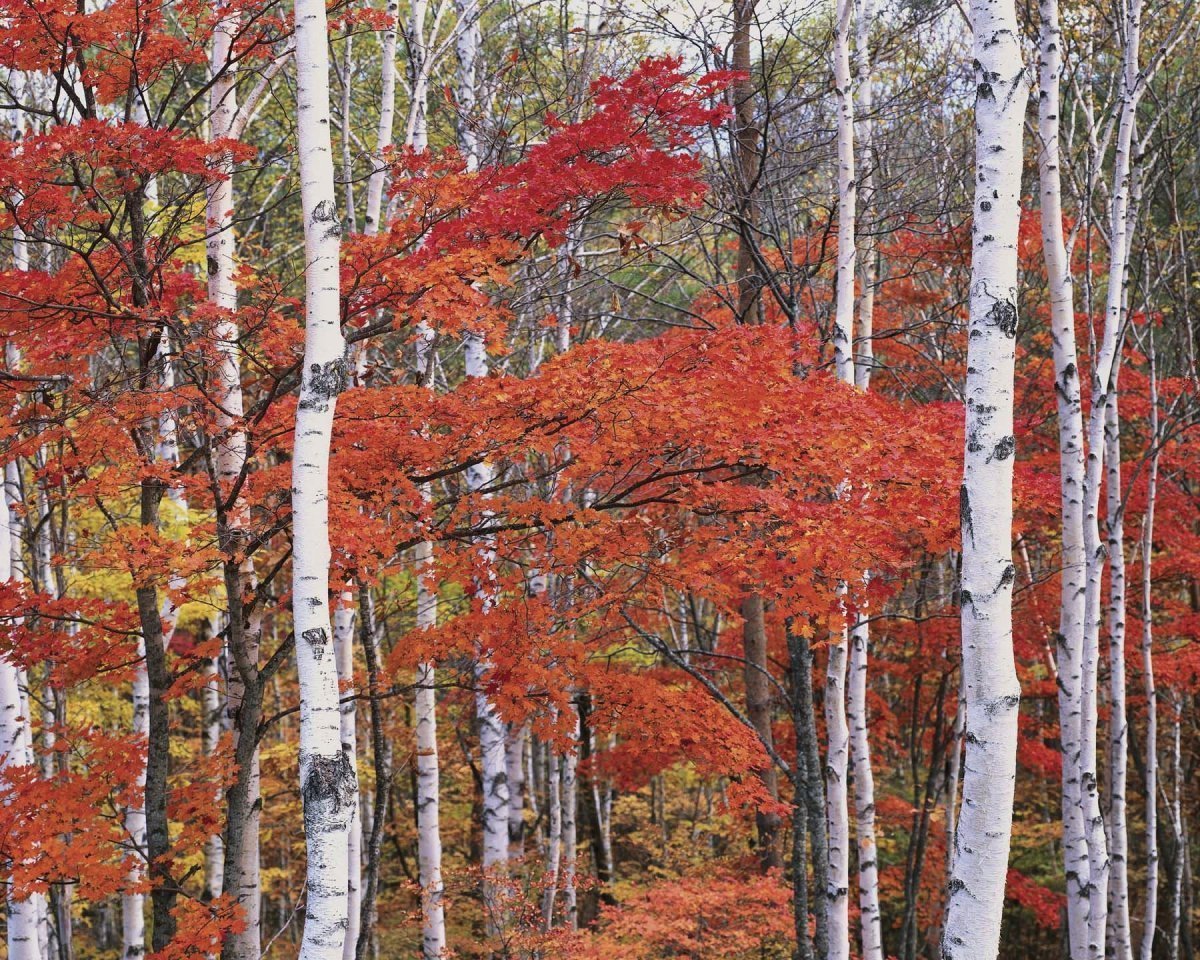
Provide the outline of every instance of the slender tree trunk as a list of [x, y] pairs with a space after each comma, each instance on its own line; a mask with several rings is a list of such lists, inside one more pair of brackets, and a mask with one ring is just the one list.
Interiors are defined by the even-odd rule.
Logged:
[[758, 240], [756, 233], [759, 218], [758, 201], [758, 188], [761, 169], [760, 146], [760, 132], [755, 121], [756, 90], [752, 75], [751, 29], [755, 21], [757, 0], [732, 0], [733, 24], [732, 51], [732, 69], [744, 76], [731, 85], [733, 135], [736, 166], [736, 225], [739, 236], [736, 261], [737, 317], [740, 323], [756, 323], [762, 320], [761, 290], [764, 282], [756, 255]]
[[546, 864], [544, 872], [544, 888], [542, 900], [542, 920], [543, 930], [547, 932], [552, 928], [554, 920], [554, 906], [557, 894], [562, 852], [562, 815], [560, 757], [549, 745], [546, 751], [548, 772], [546, 777], [547, 787], [548, 834]]
[[[874, 91], [872, 64], [870, 54], [870, 38], [875, 15], [875, 0], [859, 0], [856, 22], [857, 100], [855, 107], [855, 120], [859, 149], [858, 172], [860, 206], [865, 207], [872, 202], [874, 193], [873, 121]], [[861, 389], [868, 390], [874, 364], [873, 345], [873, 320], [876, 272], [875, 242], [869, 237], [858, 238], [859, 252], [857, 256], [860, 288], [858, 303], [858, 332], [854, 340], [855, 384]]]
[[[202, 751], [205, 757], [212, 757], [218, 749], [221, 733], [221, 708], [219, 662], [217, 658], [209, 658], [204, 665], [205, 683], [201, 690], [202, 732]], [[208, 902], [220, 896], [224, 890], [224, 847], [222, 835], [218, 832], [212, 835], [205, 844], [204, 890], [203, 895]], [[213, 800], [219, 804], [223, 798], [223, 792], [218, 791]]]
[[347, 380], [346, 344], [340, 326], [339, 267], [340, 232], [330, 136], [328, 30], [324, 3], [317, 0], [296, 0], [297, 123], [305, 245], [305, 340], [304, 367], [296, 415], [292, 483], [293, 537], [293, 616], [300, 691], [300, 775], [307, 853], [307, 900], [300, 960], [342, 960], [348, 917], [347, 836], [354, 818], [357, 793], [356, 772], [342, 747], [337, 672], [331, 644], [329, 589], [328, 475], [335, 403]]
[[864, 612], [860, 610], [850, 637], [848, 708], [850, 731], [850, 753], [854, 776], [855, 814], [856, 818], [859, 895], [863, 960], [883, 960], [882, 931], [879, 899], [877, 851], [875, 824], [874, 780], [870, 757], [869, 724], [867, 709], [867, 684], [869, 629]]
[[509, 855], [510, 859], [519, 859], [524, 853], [524, 813], [526, 789], [524, 770], [524, 753], [529, 734], [528, 726], [524, 724], [519, 725], [507, 724], [505, 740], [506, 768], [510, 794], [509, 819], [508, 823]]
[[[764, 743], [773, 744], [771, 687], [768, 672], [767, 639], [764, 604], [761, 594], [755, 593], [746, 596], [742, 602], [744, 656], [745, 660], [744, 677], [746, 693], [746, 714]], [[776, 869], [782, 866], [782, 857], [779, 815], [774, 813], [756, 811], [760, 861], [765, 869]], [[778, 799], [778, 772], [772, 761], [759, 773], [767, 791], [773, 799]]]
[[[395, 112], [396, 56], [399, 9], [398, 0], [388, 0], [386, 10], [389, 21], [383, 32], [381, 40], [380, 97], [380, 110], [375, 149], [372, 159], [372, 170], [368, 181], [364, 231], [368, 235], [374, 235], [378, 232], [382, 209], [382, 198], [387, 176], [386, 153], [392, 144]], [[414, 19], [418, 14], [416, 8], [420, 7], [420, 31], [423, 39], [424, 0], [416, 0], [413, 5]], [[410, 40], [410, 58], [412, 45]], [[419, 45], [423, 51], [423, 42]]]
[[1147, 353], [1150, 370], [1150, 441], [1152, 451], [1148, 470], [1147, 497], [1142, 530], [1142, 625], [1141, 648], [1144, 692], [1147, 704], [1145, 763], [1145, 822], [1146, 856], [1145, 898], [1142, 936], [1140, 947], [1140, 960], [1152, 960], [1158, 912], [1159, 851], [1158, 844], [1158, 728], [1157, 689], [1154, 670], [1153, 642], [1152, 566], [1155, 506], [1159, 463], [1159, 427], [1156, 360], [1152, 328], [1148, 331], [1149, 345]]
[[1063, 231], [1060, 143], [1062, 44], [1057, 0], [1040, 0], [1038, 129], [1040, 142], [1038, 152], [1043, 250], [1048, 274], [1059, 438], [1060, 509], [1063, 544], [1059, 623], [1056, 655], [1062, 761], [1063, 852], [1066, 877], [1068, 934], [1072, 960], [1083, 960], [1087, 955], [1087, 934], [1091, 907], [1089, 896], [1090, 871], [1088, 847], [1083, 815], [1080, 761], [1081, 751], [1081, 692], [1084, 636], [1086, 565], [1083, 504], [1085, 482], [1084, 433], [1076, 339], [1073, 282]]
[[374, 930], [377, 919], [376, 900], [382, 863], [382, 851], [394, 776], [393, 749], [385, 733], [383, 707], [380, 701], [382, 680], [378, 652], [378, 635], [373, 598], [369, 587], [359, 582], [359, 635], [367, 669], [370, 715], [371, 750], [375, 778], [373, 804], [363, 809], [369, 817], [368, 845], [360, 913], [360, 925], [355, 954], [357, 960], [364, 960], [370, 947], [378, 957], [379, 939]]
[[1117, 381], [1120, 365], [1118, 360], [1113, 373], [1113, 388], [1109, 395], [1105, 422], [1107, 527], [1110, 586], [1108, 613], [1110, 676], [1109, 762], [1110, 802], [1109, 810], [1111, 871], [1110, 886], [1110, 921], [1111, 951], [1115, 960], [1132, 960], [1129, 917], [1127, 858], [1128, 840], [1126, 793], [1128, 760], [1125, 659], [1126, 619], [1126, 574], [1124, 550], [1122, 487], [1120, 456], [1120, 418], [1118, 402]]
[[561, 791], [562, 813], [562, 879], [565, 922], [569, 930], [578, 930], [577, 863], [578, 855], [577, 813], [578, 809], [578, 778], [577, 774], [579, 731], [579, 719], [576, 707], [572, 703], [571, 710], [575, 726], [572, 745], [561, 760], [562, 787]]
[[1012, 637], [1012, 588], [1015, 576], [1012, 554], [1013, 401], [1017, 304], [1017, 243], [1026, 85], [1014, 0], [971, 0], [976, 77], [976, 160], [963, 483], [961, 493], [962, 560], [961, 593], [962, 661], [965, 719], [962, 807], [957, 826], [947, 920], [942, 943], [943, 960], [994, 960], [998, 953], [1014, 798], [1020, 689], [1016, 673]]
[[[443, 904], [442, 857], [439, 816], [440, 778], [437, 738], [435, 671], [431, 662], [418, 665], [416, 699], [417, 746], [417, 811], [419, 868], [422, 893], [423, 951], [425, 960], [439, 960], [447, 945]], [[432, 544], [425, 542], [418, 548], [417, 623], [419, 629], [430, 629], [437, 624], [437, 593], [427, 569], [432, 557]]]
[[828, 878], [825, 890], [825, 906], [828, 917], [828, 960], [849, 960], [849, 888], [850, 828], [848, 807], [849, 735], [846, 712], [845, 688], [847, 668], [847, 631], [844, 627], [830, 636], [824, 698], [827, 744], [825, 775], [825, 808], [828, 849]]
[[1141, 86], [1139, 67], [1141, 0], [1131, 0], [1126, 12], [1120, 111], [1117, 129], [1111, 195], [1109, 279], [1103, 332], [1094, 363], [1088, 429], [1084, 513], [1084, 541], [1087, 566], [1081, 694], [1081, 731], [1080, 776], [1084, 819], [1089, 856], [1089, 897], [1088, 960], [1101, 960], [1105, 957], [1111, 863], [1100, 799], [1097, 753], [1099, 649], [1101, 624], [1101, 592], [1106, 550], [1099, 529], [1100, 489], [1104, 471], [1104, 434], [1106, 410], [1120, 347], [1130, 228], [1128, 215], [1132, 182], [1132, 141]]
[[[212, 331], [219, 360], [214, 375], [217, 435], [213, 443], [218, 500], [218, 534], [225, 557], [227, 685], [224, 713], [233, 732], [236, 779], [227, 792], [222, 889], [236, 898], [244, 925], [229, 934], [221, 952], [225, 960], [259, 960], [261, 923], [259, 825], [261, 812], [258, 734], [263, 692], [258, 670], [262, 612], [252, 604], [257, 584], [252, 556], [242, 555], [247, 523], [246, 508], [239, 494], [246, 466], [247, 442], [240, 368], [240, 332], [237, 321], [236, 244], [234, 225], [233, 155], [226, 153], [217, 158], [217, 169], [224, 176], [206, 187], [208, 301], [221, 312]], [[238, 111], [233, 45], [240, 29], [238, 17], [229, 15], [216, 22], [210, 58], [209, 120], [213, 140], [237, 135], [248, 116]]]
[[[123, 953], [124, 960], [136, 960], [146, 955], [145, 936], [144, 895], [140, 889], [145, 880], [146, 822], [146, 812], [144, 801], [129, 807], [125, 810], [124, 827], [132, 849], [133, 856], [127, 879], [130, 889], [123, 893], [121, 898]], [[146, 665], [145, 639], [139, 638], [138, 645], [139, 663], [135, 668], [131, 686], [132, 714], [131, 731], [137, 738], [149, 740], [150, 685]], [[146, 769], [144, 765], [139, 768], [135, 781], [144, 799], [146, 788]]]
[[[833, 30], [833, 69], [837, 116], [837, 243], [836, 295], [833, 336], [836, 372], [839, 380], [853, 385], [855, 379], [853, 346], [855, 287], [857, 260], [855, 228], [857, 217], [854, 136], [854, 95], [851, 70], [851, 34], [855, 0], [836, 0], [835, 19]], [[830, 943], [837, 950], [838, 944]]]
[[[0, 658], [0, 774], [12, 767], [28, 765], [32, 759], [32, 734], [28, 710], [22, 709], [21, 673], [17, 666], [4, 658]], [[45, 914], [44, 900], [38, 894], [17, 898], [10, 885], [6, 884], [7, 920], [7, 943], [9, 960], [42, 960], [42, 951], [39, 941], [40, 918]], [[9, 496], [0, 496], [0, 530], [4, 531], [4, 542], [0, 544], [0, 583], [7, 583], [14, 578], [11, 546], [12, 540]]]
[[[798, 630], [790, 619], [786, 626], [793, 707], [793, 729], [798, 752], [794, 772], [794, 802], [806, 806], [813, 870], [812, 889], [821, 900], [829, 885], [830, 866], [823, 789], [823, 774], [816, 726], [812, 678], [814, 659], [809, 641], [803, 632], [808, 624], [801, 624]], [[822, 960], [827, 956], [829, 948], [828, 914], [822, 901], [814, 904], [815, 934], [813, 941], [814, 956]], [[806, 865], [793, 863], [793, 871], [803, 871]]]
[[[333, 622], [335, 655], [342, 700], [340, 707], [340, 731], [342, 748], [352, 768], [357, 770], [357, 716], [354, 684], [354, 649], [355, 617], [352, 594], [348, 590], [342, 594], [342, 605], [335, 610]], [[356, 792], [353, 812], [347, 838], [347, 868], [348, 872], [347, 895], [348, 924], [343, 949], [343, 960], [354, 960], [362, 924], [362, 828], [358, 810], [361, 800]]]

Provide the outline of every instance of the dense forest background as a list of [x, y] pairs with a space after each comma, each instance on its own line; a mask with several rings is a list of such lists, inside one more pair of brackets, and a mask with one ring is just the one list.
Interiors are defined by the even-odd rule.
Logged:
[[[962, 940], [990, 870], [1004, 959], [1195, 958], [1200, 546], [1194, 247], [1200, 215], [1200, 88], [1194, 2], [930, 2], [343, 0], [0, 0], [0, 458], [4, 467], [0, 600], [0, 839], [9, 960], [344, 958], [986, 958], [989, 946]], [[987, 602], [965, 550], [1012, 502]], [[987, 702], [995, 731], [967, 718], [976, 686], [1011, 669], [1020, 691]], [[1017, 267], [1013, 297], [1000, 297], [981, 252], [994, 237]], [[1008, 165], [1013, 195], [984, 191], [990, 155]], [[979, 422], [1010, 403], [1013, 423], [983, 445]], [[982, 367], [996, 331], [1011, 372]], [[976, 836], [985, 798], [1008, 812]], [[977, 488], [970, 472], [995, 469], [1009, 480]], [[985, 329], [972, 300], [997, 296]]]

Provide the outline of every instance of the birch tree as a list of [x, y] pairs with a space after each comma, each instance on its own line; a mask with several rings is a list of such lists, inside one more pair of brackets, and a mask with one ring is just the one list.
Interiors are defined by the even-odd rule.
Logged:
[[[0, 657], [0, 774], [9, 768], [27, 765], [32, 759], [32, 733], [28, 711], [23, 708], [21, 689], [21, 672], [11, 660]], [[9, 960], [43, 960], [39, 939], [40, 918], [46, 912], [39, 894], [16, 897], [10, 885], [6, 884], [7, 919], [6, 930]], [[0, 583], [7, 583], [13, 578], [12, 555], [9, 545], [12, 520], [8, 495], [0, 496], [0, 530], [5, 531], [5, 542], [0, 550]]]
[[1072, 960], [1083, 960], [1087, 955], [1090, 867], [1083, 813], [1080, 759], [1083, 634], [1086, 564], [1083, 534], [1084, 482], [1084, 431], [1075, 327], [1075, 305], [1070, 260], [1064, 236], [1062, 205], [1060, 116], [1061, 110], [1062, 41], [1057, 0], [1041, 0], [1039, 38], [1038, 159], [1043, 253], [1047, 270], [1058, 420], [1062, 549], [1059, 621], [1056, 652], [1062, 767], [1063, 858], [1065, 867], [1069, 947]]
[[306, 914], [300, 955], [303, 960], [341, 960], [348, 922], [347, 835], [353, 820], [357, 794], [356, 773], [341, 745], [338, 679], [332, 647], [329, 602], [330, 549], [328, 524], [329, 464], [335, 403], [347, 380], [346, 344], [340, 328], [339, 277], [340, 232], [330, 131], [328, 34], [325, 5], [317, 0], [295, 0], [295, 35], [297, 78], [297, 118], [305, 258], [305, 338], [302, 379], [296, 415], [292, 476], [293, 552], [292, 604], [300, 694], [300, 777], [308, 864]]
[[1154, 671], [1152, 577], [1154, 523], [1159, 467], [1159, 422], [1156, 357], [1153, 330], [1147, 332], [1148, 343], [1147, 354], [1150, 378], [1150, 441], [1152, 451], [1148, 467], [1146, 505], [1143, 516], [1141, 536], [1141, 614], [1142, 626], [1140, 646], [1143, 680], [1143, 690], [1146, 700], [1145, 769], [1144, 775], [1146, 860], [1145, 895], [1142, 916], [1143, 927], [1138, 960], [1152, 960], [1155, 936], [1157, 931], [1159, 864], [1158, 829], [1158, 694]]
[[1026, 83], [1014, 0], [972, 0], [970, 6], [976, 81], [976, 146], [966, 390], [964, 475], [960, 498], [962, 674], [965, 717], [962, 804], [954, 840], [954, 860], [942, 949], [943, 960], [994, 960], [998, 953], [1013, 812], [1020, 689], [1016, 673], [1012, 635], [1012, 588], [1016, 573], [1012, 557], [1013, 396], [1017, 315], [1017, 253]]

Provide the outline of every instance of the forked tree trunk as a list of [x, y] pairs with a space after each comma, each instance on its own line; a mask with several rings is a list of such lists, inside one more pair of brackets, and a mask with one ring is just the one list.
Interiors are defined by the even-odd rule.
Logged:
[[970, 5], [975, 63], [976, 164], [967, 368], [964, 469], [960, 506], [962, 545], [961, 612], [965, 750], [961, 809], [954, 841], [954, 860], [942, 949], [943, 960], [994, 960], [998, 954], [1013, 813], [1020, 689], [1016, 673], [1012, 633], [1012, 589], [1016, 571], [1012, 558], [1013, 395], [1017, 317], [1017, 251], [1026, 84], [1014, 0], [972, 0]]

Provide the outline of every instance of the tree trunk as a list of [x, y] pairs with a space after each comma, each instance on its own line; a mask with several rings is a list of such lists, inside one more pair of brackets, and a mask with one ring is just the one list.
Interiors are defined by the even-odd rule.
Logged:
[[[440, 780], [437, 734], [435, 671], [431, 662], [418, 665], [416, 699], [417, 750], [417, 805], [419, 877], [422, 892], [423, 952], [425, 960], [439, 960], [446, 948], [446, 935], [443, 902], [442, 861], [439, 814]], [[425, 542], [417, 550], [417, 625], [419, 629], [430, 629], [437, 624], [437, 592], [426, 569], [432, 558], [432, 544]]]
[[1109, 815], [1111, 868], [1110, 887], [1110, 919], [1111, 951], [1115, 960], [1132, 960], [1129, 913], [1127, 859], [1128, 839], [1126, 796], [1128, 758], [1125, 659], [1126, 619], [1126, 575], [1124, 549], [1122, 488], [1120, 456], [1120, 421], [1117, 387], [1120, 361], [1114, 366], [1113, 383], [1106, 410], [1105, 437], [1107, 529], [1110, 588], [1108, 611], [1110, 678], [1109, 763], [1110, 802]]
[[[814, 708], [812, 676], [814, 658], [809, 641], [803, 632], [809, 626], [803, 623], [797, 631], [790, 619], [786, 626], [793, 709], [793, 725], [797, 754], [794, 772], [795, 803], [802, 803], [806, 808], [813, 866], [812, 888], [822, 900], [829, 885], [829, 852], [822, 785], [823, 768], [821, 763]], [[823, 902], [815, 902], [815, 932], [813, 947], [815, 956], [822, 959], [828, 956], [828, 915]], [[793, 863], [793, 871], [804, 869], [804, 864]]]
[[1043, 251], [1048, 275], [1059, 439], [1060, 507], [1062, 534], [1062, 570], [1060, 584], [1060, 612], [1056, 655], [1062, 763], [1063, 852], [1066, 880], [1066, 908], [1071, 960], [1083, 960], [1087, 955], [1090, 867], [1083, 813], [1080, 764], [1081, 744], [1081, 693], [1086, 559], [1083, 534], [1084, 434], [1075, 328], [1075, 311], [1071, 267], [1063, 231], [1060, 144], [1062, 49], [1058, 0], [1040, 0], [1038, 133], [1040, 141], [1038, 154]]
[[1130, 233], [1128, 214], [1132, 180], [1131, 170], [1132, 140], [1141, 85], [1138, 65], [1139, 55], [1141, 0], [1132, 0], [1128, 8], [1124, 34], [1123, 69], [1111, 191], [1110, 256], [1104, 327], [1093, 370], [1085, 481], [1084, 518], [1084, 543], [1087, 566], [1081, 694], [1081, 729], [1080, 774], [1084, 823], [1089, 856], [1089, 897], [1088, 960], [1102, 960], [1106, 955], [1110, 862], [1103, 811], [1100, 804], [1097, 753], [1099, 649], [1101, 625], [1101, 593], [1106, 550], [1099, 529], [1100, 488], [1104, 472], [1105, 415], [1119, 352]]
[[[7, 659], [0, 657], [0, 773], [11, 767], [23, 766], [32, 762], [32, 733], [28, 711], [22, 708], [21, 671]], [[11, 886], [6, 886], [8, 960], [42, 960], [39, 932], [41, 917], [45, 915], [44, 899], [38, 894], [18, 898], [13, 895]], [[0, 583], [7, 583], [15, 577], [12, 562], [12, 522], [8, 493], [0, 497], [0, 530], [4, 531], [4, 542], [0, 544]]]
[[964, 470], [960, 509], [962, 542], [961, 610], [965, 756], [961, 812], [958, 820], [946, 926], [942, 943], [943, 960], [994, 960], [998, 953], [1013, 812], [1020, 689], [1015, 668], [1012, 633], [1012, 588], [1015, 577], [1012, 550], [1013, 401], [1017, 303], [1017, 244], [1026, 86], [1014, 0], [971, 0], [976, 75], [976, 138], [975, 197], [967, 371]]
[[1159, 427], [1156, 360], [1152, 328], [1148, 333], [1147, 357], [1150, 369], [1150, 442], [1152, 451], [1148, 471], [1146, 508], [1144, 512], [1142, 534], [1142, 626], [1141, 649], [1144, 693], [1147, 705], [1145, 761], [1145, 821], [1146, 855], [1145, 898], [1142, 937], [1140, 947], [1140, 960], [1153, 960], [1153, 948], [1157, 924], [1159, 867], [1158, 830], [1158, 727], [1157, 689], [1154, 672], [1153, 639], [1152, 567], [1155, 505], [1159, 462]]
[[863, 960], [883, 960], [882, 933], [879, 899], [877, 851], [875, 824], [874, 780], [870, 757], [869, 722], [867, 707], [867, 684], [869, 629], [863, 610], [859, 612], [850, 639], [848, 709], [850, 732], [850, 755], [853, 769], [857, 842], [859, 897]]
[[[772, 696], [768, 671], [767, 638], [762, 594], [754, 593], [746, 596], [742, 602], [744, 657], [744, 680], [746, 692], [746, 714], [763, 743], [773, 745], [772, 718]], [[782, 856], [779, 815], [772, 812], [756, 811], [760, 862], [765, 869], [782, 868]], [[769, 762], [759, 774], [767, 791], [773, 799], [778, 800], [778, 772], [773, 762]]]
[[[342, 594], [342, 604], [334, 613], [334, 646], [341, 697], [340, 710], [340, 732], [342, 749], [352, 769], [357, 770], [357, 716], [354, 684], [354, 650], [355, 616], [352, 593], [347, 591]], [[343, 960], [354, 960], [362, 924], [362, 831], [359, 813], [361, 799], [356, 791], [353, 811], [347, 837], [347, 868], [348, 872], [347, 895], [348, 924], [343, 947]]]
[[300, 960], [342, 960], [348, 917], [347, 835], [353, 822], [357, 795], [356, 773], [341, 745], [338, 677], [332, 649], [329, 595], [328, 475], [335, 403], [347, 380], [346, 350], [340, 323], [339, 270], [340, 235], [330, 134], [328, 34], [325, 4], [316, 0], [295, 0], [295, 28], [297, 87], [297, 121], [305, 254], [305, 346], [292, 461], [293, 559], [293, 617], [300, 691], [300, 775], [307, 854], [307, 900]]
[[[364, 225], [366, 235], [374, 235], [378, 232], [382, 210], [382, 198], [387, 177], [386, 154], [392, 143], [395, 112], [396, 56], [399, 10], [398, 0], [388, 0], [386, 11], [390, 21], [382, 32], [380, 80], [380, 110], [375, 150], [372, 156], [372, 169], [367, 186], [367, 200]], [[418, 0], [414, 5], [414, 17], [420, 5], [422, 35], [423, 36], [424, 3]]]

